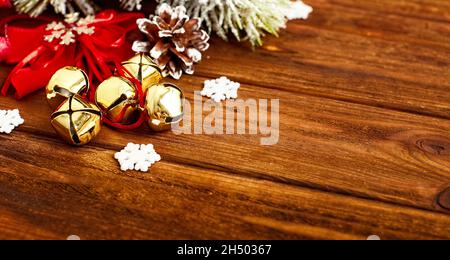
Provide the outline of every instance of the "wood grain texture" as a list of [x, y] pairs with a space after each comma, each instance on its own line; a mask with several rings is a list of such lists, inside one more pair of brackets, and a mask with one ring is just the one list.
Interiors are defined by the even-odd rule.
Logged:
[[[20, 101], [0, 96], [0, 109], [19, 108], [26, 122], [11, 135], [0, 135], [0, 239], [64, 239], [73, 233], [84, 239], [364, 239], [375, 233], [383, 239], [450, 239], [450, 130], [449, 111], [450, 5], [444, 1], [387, 1], [317, 0], [308, 2], [316, 8], [311, 20], [291, 22], [279, 38], [268, 37], [264, 47], [253, 52], [237, 43], [226, 43], [214, 38], [204, 61], [198, 65], [196, 76], [186, 76], [178, 83], [185, 91], [190, 102], [205, 79], [226, 75], [243, 83], [238, 95], [244, 99], [274, 98], [280, 100], [280, 141], [276, 146], [259, 146], [261, 135], [175, 135], [170, 133], [151, 134], [146, 126], [132, 132], [120, 132], [105, 127], [95, 141], [81, 148], [68, 147], [55, 134], [49, 123], [50, 110], [41, 91]], [[151, 173], [120, 172], [112, 155], [129, 142], [153, 143], [164, 160], [152, 167]]]

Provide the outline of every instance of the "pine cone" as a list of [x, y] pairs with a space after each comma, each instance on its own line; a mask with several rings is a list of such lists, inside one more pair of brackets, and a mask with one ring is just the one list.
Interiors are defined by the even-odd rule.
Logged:
[[207, 32], [201, 29], [201, 21], [198, 19], [191, 19], [186, 14], [186, 9], [183, 5], [173, 8], [167, 4], [161, 4], [157, 11], [157, 15], [150, 16], [150, 19], [139, 19], [137, 23], [141, 31], [147, 36], [148, 40], [145, 44], [137, 44], [134, 46], [139, 47], [134, 51], [148, 52], [162, 71], [164, 76], [170, 75], [177, 80], [182, 76], [183, 71], [187, 74], [194, 74], [194, 63], [200, 62], [202, 58], [201, 52], [206, 51], [209, 47], [209, 36]]

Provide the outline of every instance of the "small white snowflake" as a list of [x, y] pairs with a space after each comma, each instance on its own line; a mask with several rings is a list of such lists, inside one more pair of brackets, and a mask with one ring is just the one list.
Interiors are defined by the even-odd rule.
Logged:
[[76, 42], [75, 39], [75, 35], [72, 31], [68, 31], [59, 39], [61, 39], [60, 44], [63, 45], [69, 45]]
[[201, 92], [201, 96], [206, 96], [212, 99], [216, 102], [220, 102], [227, 99], [236, 99], [238, 96], [237, 92], [240, 87], [240, 83], [234, 82], [230, 80], [226, 77], [222, 77], [212, 80], [206, 80], [204, 83], [204, 88]]
[[140, 145], [138, 144], [130, 143], [121, 151], [116, 153], [115, 157], [119, 162], [122, 171], [133, 170], [145, 172], [149, 170], [150, 166], [157, 162], [161, 160], [161, 156], [155, 151], [152, 144], [144, 145], [145, 144]]
[[46, 26], [46, 30], [49, 31], [57, 31], [59, 30], [66, 29], [65, 25], [61, 22], [57, 22], [55, 21], [51, 23]]
[[309, 16], [312, 11], [313, 13], [313, 8], [310, 6], [304, 3], [300, 0], [296, 0], [298, 1], [293, 1], [290, 7], [291, 8], [286, 9], [286, 16], [289, 20], [300, 19], [307, 19]]
[[10, 134], [14, 128], [15, 128], [24, 123], [24, 121], [21, 117], [18, 109], [14, 109], [16, 110], [0, 110], [0, 133], [3, 133]]
[[51, 42], [56, 39], [61, 39], [63, 34], [65, 34], [66, 31], [64, 30], [60, 30], [58, 31], [52, 31], [52, 33], [48, 35], [47, 34], [44, 38], [45, 41], [50, 42]]
[[91, 35], [95, 33], [95, 28], [93, 27], [78, 27], [74, 29], [78, 34], [79, 35], [85, 34], [87, 35]]

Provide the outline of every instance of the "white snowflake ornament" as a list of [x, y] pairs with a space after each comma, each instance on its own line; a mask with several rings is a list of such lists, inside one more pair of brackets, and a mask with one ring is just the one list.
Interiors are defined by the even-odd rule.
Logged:
[[59, 22], [52, 22], [46, 26], [46, 30], [48, 34], [44, 36], [44, 40], [48, 42], [52, 42], [55, 40], [60, 40], [59, 45], [70, 45], [76, 42], [76, 37], [83, 35], [91, 35], [95, 33], [95, 28], [91, 25], [94, 21], [94, 16], [88, 16], [84, 18], [78, 18], [79, 13], [74, 13], [66, 16], [65, 23]]
[[152, 144], [144, 145], [145, 144], [139, 145], [140, 144], [129, 143], [123, 150], [115, 154], [115, 159], [117, 159], [121, 167], [121, 171], [135, 170], [137, 171], [148, 172], [149, 168], [155, 163], [161, 160], [161, 156], [155, 151]]
[[15, 128], [24, 123], [24, 119], [22, 118], [21, 117], [18, 109], [14, 109], [16, 110], [0, 110], [0, 133], [3, 133], [10, 134], [14, 128]]
[[289, 20], [300, 19], [308, 19], [309, 15], [313, 12], [313, 8], [310, 6], [304, 3], [300, 0], [298, 0], [292, 2], [290, 8], [286, 9], [286, 16]]
[[216, 102], [220, 102], [227, 99], [236, 99], [238, 96], [237, 92], [240, 87], [240, 83], [234, 82], [223, 76], [217, 79], [213, 80], [206, 80], [204, 83], [204, 88], [201, 92], [201, 96], [206, 96], [212, 99]]

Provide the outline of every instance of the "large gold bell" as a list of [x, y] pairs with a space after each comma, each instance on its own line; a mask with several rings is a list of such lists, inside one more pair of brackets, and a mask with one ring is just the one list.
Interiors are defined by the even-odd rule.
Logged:
[[163, 131], [171, 129], [172, 125], [178, 123], [182, 120], [183, 116], [183, 108], [184, 96], [182, 90], [176, 86], [172, 84], [168, 83], [164, 83], [155, 85], [150, 88], [147, 93], [146, 100], [146, 109], [150, 118], [148, 122], [151, 129], [155, 131]]
[[83, 145], [88, 143], [101, 131], [101, 112], [96, 106], [81, 99], [81, 97], [77, 95], [73, 95], [67, 99], [61, 105], [51, 116], [51, 123], [56, 132], [68, 143], [74, 145]]
[[133, 83], [126, 78], [113, 76], [100, 84], [97, 89], [95, 95], [95, 100], [97, 105], [106, 117], [107, 118], [114, 123], [127, 124], [134, 123], [139, 116], [140, 111], [139, 106], [138, 94]]
[[122, 66], [133, 75], [130, 75], [134, 77], [141, 82], [143, 92], [145, 93], [152, 85], [158, 84], [163, 77], [159, 68], [152, 60], [148, 55], [144, 54], [138, 54], [127, 61], [123, 62]]
[[60, 69], [53, 75], [48, 84], [46, 88], [46, 95], [48, 102], [52, 109], [56, 109], [69, 97], [75, 94], [79, 94], [80, 95], [87, 92], [89, 89], [89, 81], [87, 76], [85, 72], [75, 67], [65, 67]]

